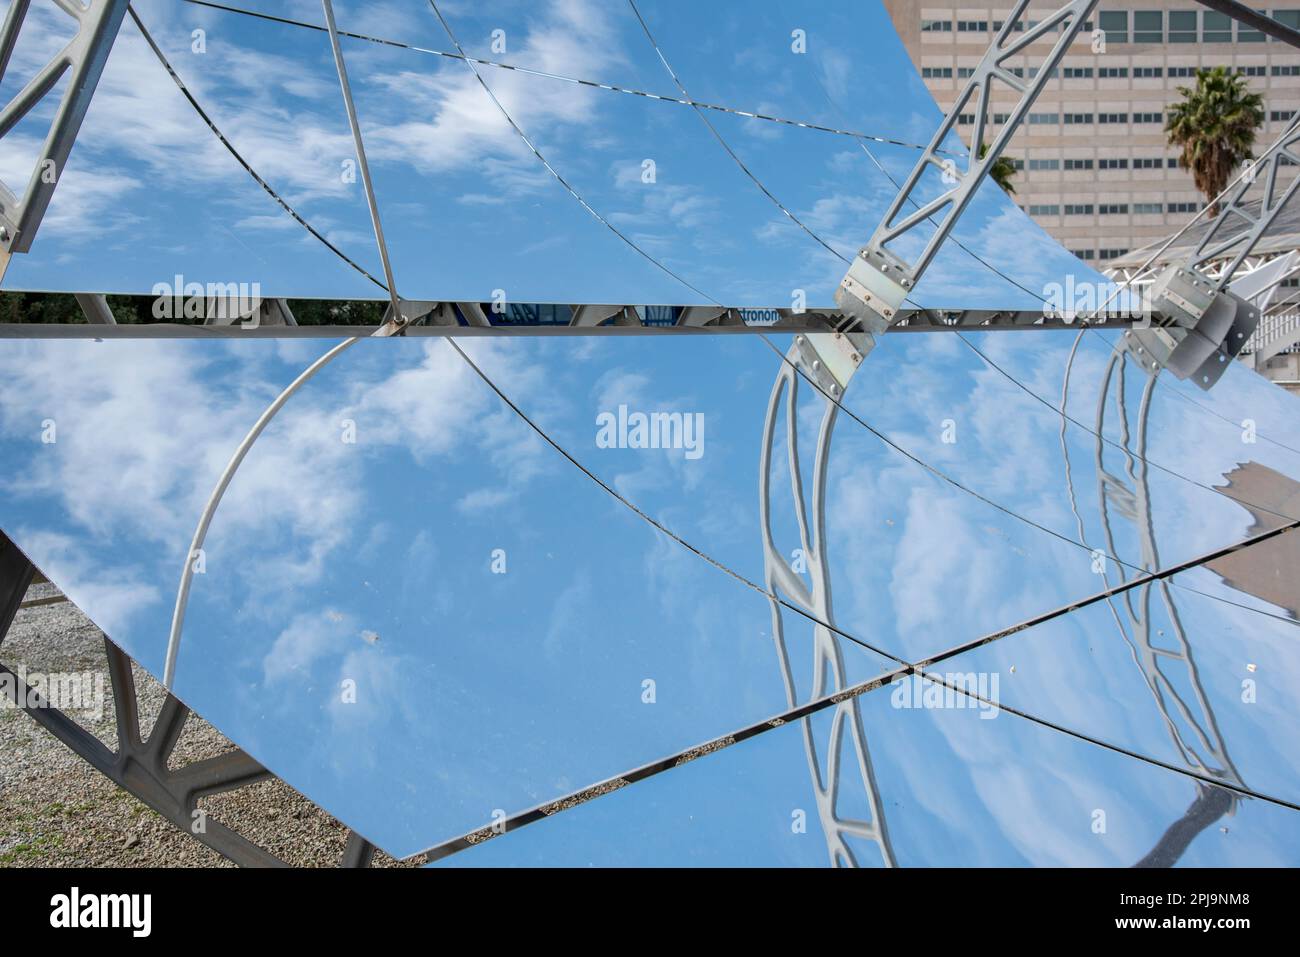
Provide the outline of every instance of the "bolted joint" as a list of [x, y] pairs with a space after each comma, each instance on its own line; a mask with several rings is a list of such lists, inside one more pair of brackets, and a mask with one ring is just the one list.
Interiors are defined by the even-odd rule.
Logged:
[[809, 333], [797, 335], [791, 351], [793, 360], [800, 370], [824, 392], [836, 401], [841, 398], [850, 380], [874, 345], [876, 340], [870, 332]]
[[1145, 370], [1152, 373], [1165, 368], [1181, 379], [1189, 379], [1205, 391], [1211, 388], [1225, 372], [1230, 361], [1239, 355], [1259, 322], [1259, 310], [1251, 303], [1229, 292], [1216, 290], [1215, 284], [1187, 266], [1171, 265], [1153, 282], [1149, 291], [1153, 324], [1148, 328], [1136, 328], [1125, 331], [1123, 346]]
[[868, 247], [862, 250], [854, 259], [834, 295], [834, 301], [840, 310], [857, 319], [869, 334], [880, 335], [895, 322], [898, 311], [909, 294], [912, 282], [908, 269], [903, 263], [884, 251]]

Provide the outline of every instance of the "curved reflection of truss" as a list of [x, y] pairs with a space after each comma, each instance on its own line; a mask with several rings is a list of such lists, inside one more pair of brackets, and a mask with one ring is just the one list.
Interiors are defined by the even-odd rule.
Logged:
[[[1191, 770], [1245, 787], [1230, 757], [1205, 691], [1169, 581], [1161, 579], [1127, 591], [1121, 597], [1107, 599], [1116, 623], [1142, 673], [1183, 763]], [[1116, 564], [1125, 580], [1161, 568], [1152, 516], [1147, 454], [1148, 422], [1158, 373], [1139, 368], [1146, 377], [1134, 428], [1130, 426], [1125, 390], [1126, 361], [1123, 352], [1113, 350], [1100, 382], [1094, 426], [1099, 505], [1107, 555], [1118, 555], [1112, 516], [1130, 523], [1140, 540], [1141, 571]], [[1172, 866], [1201, 831], [1235, 808], [1237, 798], [1228, 790], [1198, 783], [1196, 799], [1180, 819], [1171, 826], [1137, 866]], [[1118, 418], [1123, 467], [1119, 475], [1106, 470], [1104, 436], [1113, 385], [1113, 409]], [[1152, 625], [1153, 601], [1164, 607], [1171, 626], [1167, 635]], [[1179, 670], [1191, 692], [1189, 701], [1180, 691], [1163, 666]], [[1072, 503], [1076, 492], [1069, 468], [1062, 419], [1062, 445]]]
[[[760, 461], [760, 507], [765, 560], [765, 585], [771, 594], [781, 593], [820, 621], [834, 624], [825, 537], [825, 501], [826, 469], [838, 404], [826, 400], [817, 442], [813, 470], [812, 507], [813, 523], [810, 528], [804, 495], [797, 436], [798, 351], [792, 347], [776, 378], [766, 415]], [[857, 696], [839, 703], [834, 709], [830, 737], [824, 752], [820, 752], [810, 717], [801, 722], [818, 812], [833, 866], [858, 866], [850, 836], [877, 845], [885, 867], [896, 864], [878, 793]], [[771, 460], [777, 420], [784, 399], [792, 497], [811, 590], [774, 543], [771, 526]], [[824, 625], [813, 624], [813, 681], [810, 698], [821, 697], [847, 687], [844, 659], [838, 636]], [[840, 805], [846, 731], [872, 820], [864, 821], [841, 816]], [[794, 707], [800, 700], [785, 639], [781, 606], [771, 599], [773, 634], [789, 705]]]

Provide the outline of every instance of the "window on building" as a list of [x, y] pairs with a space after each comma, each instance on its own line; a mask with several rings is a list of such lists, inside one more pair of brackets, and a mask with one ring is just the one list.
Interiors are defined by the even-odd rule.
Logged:
[[1163, 123], [1164, 118], [1162, 113], [1156, 112], [1133, 113], [1133, 122], [1141, 124]]
[[1168, 39], [1170, 43], [1195, 43], [1197, 39], [1197, 11], [1188, 11], [1170, 10], [1169, 14]]
[[1266, 36], [1260, 31], [1242, 22], [1238, 22], [1237, 27], [1237, 43], [1244, 43], [1263, 42]]
[[1128, 26], [1128, 11], [1102, 11], [1099, 16], [1100, 29], [1104, 32], [1107, 43], [1127, 43], [1129, 39]]
[[1130, 251], [1126, 248], [1104, 248], [1097, 251], [1099, 260], [1110, 260], [1119, 258]]
[[1070, 250], [1071, 253], [1079, 259], [1084, 260], [1093, 260], [1095, 257], [1095, 251], [1091, 249], [1086, 249], [1084, 250]]
[[970, 67], [961, 67], [957, 68], [957, 77], [963, 79], [972, 77], [974, 73], [974, 68]]
[[1094, 204], [1065, 204], [1065, 215], [1092, 215], [1094, 211]]
[[1129, 117], [1127, 113], [1098, 113], [1098, 122], [1104, 124], [1125, 124], [1129, 121]]
[[1207, 43], [1218, 42], [1228, 43], [1232, 42], [1232, 22], [1228, 14], [1207, 10], [1202, 12], [1202, 40]]
[[1164, 42], [1163, 29], [1163, 11], [1136, 11], [1133, 16], [1133, 38], [1135, 43], [1144, 43], [1159, 44]]
[[1300, 76], [1300, 65], [1276, 65], [1272, 66], [1271, 71], [1273, 76]]
[[1061, 162], [1057, 159], [1030, 159], [1028, 163], [1028, 167], [1030, 171], [1052, 171], [1059, 170]]
[[1097, 161], [1099, 170], [1125, 170], [1129, 168], [1127, 158], [1102, 158]]
[[1063, 115], [1064, 117], [1064, 123], [1067, 125], [1075, 125], [1092, 124], [1094, 121], [1094, 114], [1090, 113], [1067, 113]]
[[964, 21], [958, 21], [958, 32], [988, 32], [988, 21]]
[[1282, 9], [1278, 10], [1274, 10], [1272, 14], [1273, 19], [1280, 23], [1293, 29], [1300, 30], [1300, 9]]
[[1127, 214], [1129, 211], [1129, 204], [1099, 204], [1098, 209], [1099, 215], [1112, 215]]
[[922, 78], [929, 79], [952, 78], [953, 72], [952, 67], [922, 67]]
[[1176, 213], [1180, 214], [1187, 213], [1194, 213], [1198, 211], [1200, 205], [1196, 202], [1169, 202], [1166, 207], [1168, 213]]
[[1166, 163], [1167, 168], [1172, 169], [1176, 169], [1178, 166], [1178, 159], [1171, 157], [1172, 158], [1167, 158]]
[[958, 125], [973, 125], [975, 119], [973, 114], [959, 114], [958, 121]]
[[1028, 208], [1028, 212], [1030, 216], [1056, 216], [1060, 214], [1060, 206], [1057, 204], [1031, 204]]
[[1164, 212], [1163, 203], [1136, 203], [1132, 205], [1132, 212], [1135, 214], [1161, 214]]
[[1134, 158], [1131, 166], [1135, 169], [1164, 169], [1165, 163], [1162, 158]]
[[1190, 78], [1194, 76], [1197, 68], [1193, 66], [1171, 66], [1167, 68], [1167, 74], [1169, 78]]
[[1270, 112], [1270, 120], [1274, 122], [1289, 122], [1295, 115], [1295, 110], [1274, 110]]
[[1132, 75], [1136, 78], [1161, 78], [1163, 75], [1163, 68], [1159, 67], [1134, 67]]
[[1057, 113], [1030, 113], [1028, 117], [1030, 125], [1051, 125], [1060, 123], [1060, 115]]
[[1266, 67], [1262, 65], [1253, 65], [1249, 66], [1238, 67], [1236, 72], [1246, 76], [1257, 76], [1261, 77], [1266, 75]]
[[1005, 125], [1009, 118], [1009, 114], [1005, 113], [995, 113], [993, 116], [993, 123], [998, 126]]
[[1066, 159], [1064, 162], [1064, 167], [1066, 171], [1087, 170], [1091, 170], [1095, 167], [1092, 159]]
[[947, 20], [922, 20], [921, 32], [952, 32], [952, 22]]
[[1064, 79], [1087, 79], [1093, 77], [1093, 68], [1089, 67], [1064, 67]]
[[1099, 78], [1128, 78], [1128, 67], [1102, 67], [1097, 69]]

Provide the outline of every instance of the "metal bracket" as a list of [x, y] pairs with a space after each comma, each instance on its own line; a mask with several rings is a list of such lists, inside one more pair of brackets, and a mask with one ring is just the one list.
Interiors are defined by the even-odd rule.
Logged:
[[[84, 8], [79, 0], [52, 0], [57, 7], [79, 23], [75, 37], [0, 110], [0, 139], [7, 134], [51, 92], [65, 74], [71, 72], [36, 166], [21, 200], [0, 181], [0, 279], [13, 253], [27, 253], [60, 178], [129, 4], [128, 0], [90, 0]], [[0, 79], [4, 78], [31, 0], [12, 0], [0, 32]]]
[[865, 332], [841, 333], [843, 332], [797, 334], [789, 355], [799, 369], [814, 383], [837, 402], [840, 400], [851, 378], [875, 343], [874, 336]]
[[1211, 388], [1227, 369], [1229, 362], [1242, 351], [1259, 321], [1260, 311], [1253, 304], [1230, 292], [1216, 289], [1216, 283], [1187, 266], [1175, 264], [1167, 268], [1152, 284], [1149, 291], [1153, 314], [1159, 319], [1154, 326], [1127, 330], [1122, 340], [1123, 346], [1145, 370], [1167, 369], [1181, 379], [1190, 379], [1205, 391]]
[[[1190, 379], [1205, 391], [1212, 387], [1246, 346], [1260, 321], [1260, 308], [1227, 289], [1235, 273], [1300, 186], [1300, 178], [1295, 178], [1279, 194], [1277, 180], [1279, 165], [1285, 160], [1300, 166], [1300, 156], [1291, 149], [1300, 143], [1300, 122], [1296, 123], [1273, 144], [1261, 166], [1240, 180], [1214, 222], [1182, 263], [1172, 264], [1151, 283], [1149, 294], [1157, 324], [1148, 329], [1129, 329], [1123, 338], [1124, 346], [1147, 371], [1167, 368], [1181, 379]], [[1208, 263], [1231, 256], [1231, 260], [1211, 279], [1202, 270]], [[1257, 212], [1251, 212], [1246, 196], [1261, 182], [1263, 187]]]
[[[1016, 24], [1022, 21], [1030, 0], [1018, 0], [968, 83], [936, 131], [871, 238], [855, 259], [834, 295], [837, 307], [856, 318], [867, 331], [877, 335], [893, 324], [905, 300], [987, 175], [1083, 26], [1098, 0], [1072, 0], [1012, 40]], [[985, 132], [992, 82], [997, 79], [1022, 95], [983, 156], [979, 155]], [[958, 169], [953, 160], [940, 154], [941, 145], [956, 126], [962, 111], [975, 100], [975, 121], [965, 171]], [[887, 245], [938, 214], [941, 218], [918, 258], [910, 264], [888, 249]], [[917, 209], [894, 223], [923, 177], [932, 167], [940, 171], [945, 181], [956, 183], [933, 200], [916, 203]], [[1048, 53], [1034, 58], [1026, 81], [1003, 64], [1013, 56], [1026, 55], [1033, 44], [1059, 30], [1059, 36]]]

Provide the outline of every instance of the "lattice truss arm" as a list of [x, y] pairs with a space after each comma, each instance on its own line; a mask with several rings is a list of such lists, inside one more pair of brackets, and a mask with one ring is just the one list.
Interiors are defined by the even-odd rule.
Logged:
[[[1270, 146], [1259, 164], [1242, 172], [1227, 197], [1220, 197], [1221, 211], [1189, 255], [1170, 265], [1146, 286], [1153, 328], [1129, 330], [1122, 339], [1125, 347], [1148, 372], [1165, 368], [1205, 389], [1211, 388], [1228, 368], [1229, 361], [1250, 348], [1261, 320], [1260, 294], [1289, 274], [1291, 260], [1277, 266], [1274, 277], [1255, 282], [1246, 277], [1240, 289], [1230, 286], [1239, 268], [1248, 263], [1253, 250], [1300, 185], [1300, 177], [1279, 190], [1278, 173], [1282, 163], [1300, 165], [1300, 121], [1295, 122]], [[1256, 348], [1271, 355], [1295, 339], [1294, 324], [1273, 322], [1266, 324], [1264, 341], [1253, 343]], [[1268, 268], [1257, 263], [1256, 272]]]
[[[1283, 189], [1279, 190], [1277, 181], [1280, 165], [1286, 164], [1300, 167], [1300, 122], [1293, 125], [1274, 148], [1242, 178], [1229, 198], [1220, 205], [1220, 213], [1184, 265], [1207, 276], [1210, 264], [1217, 260], [1228, 259], [1213, 273], [1214, 289], [1224, 289], [1253, 250], [1276, 217], [1300, 187], [1300, 176], [1296, 177]], [[1258, 209], [1251, 209], [1257, 201]]]
[[[1014, 38], [1016, 22], [1022, 21], [1030, 0], [1019, 0], [958, 98], [923, 151], [867, 245], [856, 256], [834, 297], [840, 308], [856, 317], [868, 333], [877, 335], [895, 322], [897, 313], [961, 215], [1082, 28], [1098, 0], [1073, 0]], [[982, 156], [980, 147], [985, 133], [990, 95], [995, 81], [1019, 93], [1020, 98]], [[940, 152], [943, 143], [954, 129], [963, 110], [973, 102], [975, 106], [975, 122], [965, 168], [960, 170], [950, 157]], [[934, 228], [918, 256], [910, 262], [888, 246], [906, 237], [927, 222]], [[930, 200], [915, 200], [928, 174], [952, 185]], [[1016, 75], [1006, 64], [1011, 57], [1025, 56], [1029, 64], [1026, 79]], [[1060, 33], [1046, 53], [1031, 49], [1039, 40]], [[899, 218], [906, 204], [917, 208]]]
[[[34, 170], [20, 200], [7, 184], [0, 183], [0, 279], [13, 253], [27, 253], [63, 172], [130, 0], [89, 0], [84, 8], [80, 0], [51, 0], [54, 6], [77, 22], [77, 33], [0, 111], [0, 138], [4, 137], [23, 119], [46, 100], [66, 75], [66, 83]], [[12, 0], [0, 31], [0, 79], [4, 79], [32, 0]]]

